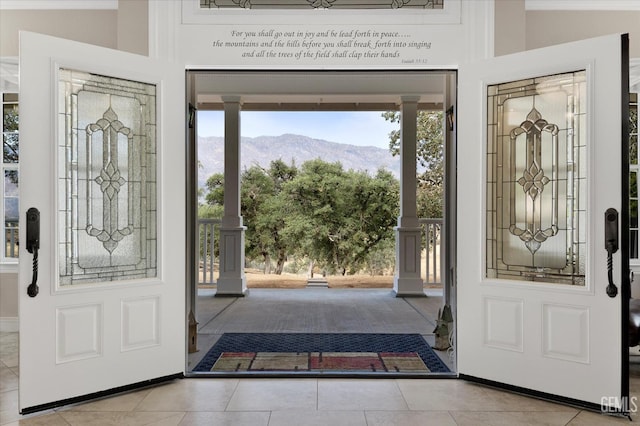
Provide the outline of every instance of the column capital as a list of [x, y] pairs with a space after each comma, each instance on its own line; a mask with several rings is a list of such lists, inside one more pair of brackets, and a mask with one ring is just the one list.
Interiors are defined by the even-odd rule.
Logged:
[[240, 103], [242, 102], [242, 98], [241, 96], [233, 95], [226, 95], [221, 97], [223, 103]]
[[223, 216], [221, 220], [221, 228], [230, 229], [242, 228], [246, 229], [243, 224], [243, 217], [241, 216]]
[[404, 95], [400, 97], [401, 103], [418, 103], [420, 99], [420, 96], [416, 95]]
[[420, 229], [420, 225], [419, 218], [415, 216], [400, 216], [397, 220], [397, 228], [402, 229]]

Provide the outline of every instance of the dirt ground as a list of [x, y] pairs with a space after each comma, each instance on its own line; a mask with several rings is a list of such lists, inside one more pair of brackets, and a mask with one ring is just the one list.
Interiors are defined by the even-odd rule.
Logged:
[[[302, 275], [284, 274], [280, 275], [270, 274], [264, 274], [258, 271], [246, 270], [247, 284], [247, 288], [303, 288], [307, 286], [307, 279], [306, 275]], [[355, 275], [349, 276], [329, 276], [325, 277], [328, 283], [329, 288], [392, 288], [393, 284], [393, 276], [377, 276]], [[315, 278], [322, 278], [322, 275], [316, 275]]]
[[[282, 275], [270, 274], [265, 274], [261, 271], [256, 269], [246, 269], [245, 272], [248, 288], [303, 288], [307, 286], [307, 279], [306, 275], [298, 275], [283, 273]], [[329, 288], [393, 288], [393, 276], [376, 276], [362, 275], [332, 276], [334, 275], [325, 277]], [[322, 278], [321, 275], [316, 274], [314, 278]]]

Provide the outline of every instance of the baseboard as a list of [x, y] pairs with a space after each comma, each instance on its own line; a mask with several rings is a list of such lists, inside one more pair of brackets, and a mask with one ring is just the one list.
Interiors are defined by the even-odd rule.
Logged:
[[18, 332], [19, 330], [19, 322], [18, 317], [0, 317], [0, 332]]

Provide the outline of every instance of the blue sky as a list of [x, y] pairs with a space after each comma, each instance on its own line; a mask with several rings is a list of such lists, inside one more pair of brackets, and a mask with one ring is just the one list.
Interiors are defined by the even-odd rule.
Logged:
[[[374, 146], [387, 149], [389, 140], [388, 133], [399, 128], [399, 123], [391, 123], [382, 118], [382, 111], [334, 112], [315, 112], [309, 111], [299, 112], [243, 111], [241, 117], [241, 132], [242, 136], [254, 137], [259, 136], [276, 136], [287, 133], [297, 134], [339, 143], [366, 146]], [[198, 117], [199, 136], [224, 136], [223, 111], [200, 111]]]

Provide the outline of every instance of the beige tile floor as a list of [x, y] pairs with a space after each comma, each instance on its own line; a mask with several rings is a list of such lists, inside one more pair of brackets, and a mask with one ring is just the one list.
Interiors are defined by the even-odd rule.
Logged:
[[[558, 404], [551, 403], [453, 379], [248, 379], [184, 379], [116, 396], [27, 416], [17, 414], [18, 384], [18, 333], [0, 333], [0, 425], [212, 425], [332, 425], [366, 426], [383, 425], [603, 425], [628, 424], [628, 419], [614, 418]], [[632, 368], [632, 395], [640, 394], [640, 368]]]

